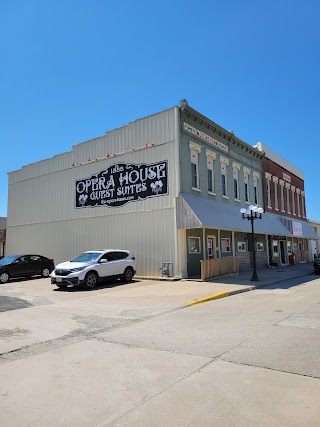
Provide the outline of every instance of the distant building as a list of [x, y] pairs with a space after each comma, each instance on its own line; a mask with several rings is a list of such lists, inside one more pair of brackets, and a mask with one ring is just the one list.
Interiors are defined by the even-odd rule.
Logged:
[[307, 221], [309, 226], [314, 230], [318, 237], [318, 239], [313, 239], [309, 241], [309, 249], [311, 257], [313, 260], [316, 256], [320, 256], [320, 222], [314, 221], [315, 220], [310, 220], [308, 219]]
[[[241, 218], [240, 209], [251, 204], [263, 205], [263, 184], [262, 165], [264, 154], [189, 106], [183, 99], [178, 106], [129, 123], [102, 136], [74, 146], [71, 151], [9, 173], [9, 182], [7, 244], [7, 254], [23, 252], [36, 252], [54, 259], [56, 263], [71, 259], [81, 251], [106, 248], [128, 248], [137, 258], [137, 275], [147, 277], [168, 275], [180, 278], [200, 276], [201, 261], [214, 258], [237, 257], [242, 270], [251, 268], [252, 264], [250, 222]], [[298, 243], [284, 223], [274, 213], [266, 212], [255, 222], [257, 261], [259, 267], [267, 267], [269, 260], [269, 236], [290, 236], [289, 242]]]
[[305, 196], [304, 187], [304, 175], [302, 171], [280, 156], [264, 144], [260, 142], [255, 147], [260, 151], [265, 153], [262, 163], [264, 206], [265, 211], [277, 215], [286, 228], [284, 232], [280, 235], [274, 234], [268, 236], [269, 258], [270, 262], [276, 262], [282, 265], [286, 265], [290, 263], [290, 259], [294, 255], [295, 263], [304, 262], [309, 262], [311, 259], [308, 240], [316, 237], [314, 230], [307, 225]]
[[5, 255], [6, 235], [7, 219], [6, 217], [5, 217], [0, 217], [0, 258], [3, 258]]

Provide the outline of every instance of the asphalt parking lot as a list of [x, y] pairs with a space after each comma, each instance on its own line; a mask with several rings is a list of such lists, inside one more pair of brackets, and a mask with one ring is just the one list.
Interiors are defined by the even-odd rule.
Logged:
[[[135, 280], [131, 283], [111, 282], [92, 290], [76, 288], [58, 289], [51, 285], [50, 279], [39, 278], [16, 280], [0, 286], [0, 302], [4, 310], [0, 314], [0, 383], [1, 427], [76, 426], [82, 427], [162, 425], [183, 426], [241, 426], [245, 427], [318, 425], [320, 415], [318, 401], [320, 391], [319, 338], [319, 279], [312, 275], [305, 275], [253, 291], [192, 306], [186, 305], [188, 301], [225, 290], [228, 283], [219, 282], [165, 281]], [[241, 280], [229, 278], [230, 287], [241, 286], [231, 282]]]

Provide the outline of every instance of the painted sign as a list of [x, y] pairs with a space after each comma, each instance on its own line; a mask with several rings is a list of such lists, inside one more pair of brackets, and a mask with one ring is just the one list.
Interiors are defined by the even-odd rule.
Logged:
[[229, 149], [227, 145], [217, 140], [203, 132], [197, 129], [185, 122], [183, 122], [183, 129], [187, 131], [209, 143], [213, 145], [221, 150], [226, 152], [227, 154], [229, 151]]
[[294, 236], [302, 236], [302, 225], [301, 223], [292, 221], [292, 232]]
[[112, 207], [119, 207], [124, 205], [129, 202], [137, 201], [168, 194], [168, 174], [167, 161], [150, 164], [134, 164], [120, 163], [114, 164], [98, 173], [86, 178], [76, 181], [76, 208], [103, 206]]
[[291, 183], [291, 176], [290, 176], [287, 174], [283, 172], [283, 179], [288, 182]]

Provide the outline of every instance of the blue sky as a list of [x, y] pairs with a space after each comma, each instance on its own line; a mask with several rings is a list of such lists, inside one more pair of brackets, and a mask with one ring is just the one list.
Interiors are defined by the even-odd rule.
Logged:
[[71, 150], [72, 145], [101, 135], [128, 122], [179, 104], [179, 100], [185, 98], [193, 108], [252, 145], [260, 140], [304, 172], [307, 212], [308, 218], [320, 221], [319, 198], [319, 177], [316, 173], [319, 166], [320, 66], [320, 3], [315, 0], [301, 2], [289, 0], [270, 0], [266, 2], [255, 0], [197, 0], [163, 0], [159, 2], [122, 0], [0, 0], [0, 53], [1, 57], [0, 78], [0, 134], [2, 166], [0, 172], [0, 216], [7, 216], [7, 173], [28, 164]]

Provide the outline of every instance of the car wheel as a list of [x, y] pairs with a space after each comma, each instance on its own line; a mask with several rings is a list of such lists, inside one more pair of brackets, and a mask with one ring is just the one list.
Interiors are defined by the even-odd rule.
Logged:
[[41, 275], [44, 277], [49, 277], [50, 273], [50, 269], [48, 268], [44, 268], [42, 271]]
[[2, 274], [1, 272], [0, 278], [0, 282], [3, 283], [7, 283], [9, 279], [9, 274], [7, 272], [3, 272]]
[[85, 277], [85, 281], [84, 282], [86, 287], [89, 288], [93, 288], [97, 285], [98, 281], [98, 277], [97, 273], [93, 272], [89, 272]]
[[133, 270], [130, 268], [126, 268], [124, 272], [124, 279], [126, 282], [130, 282], [132, 280], [133, 276]]

